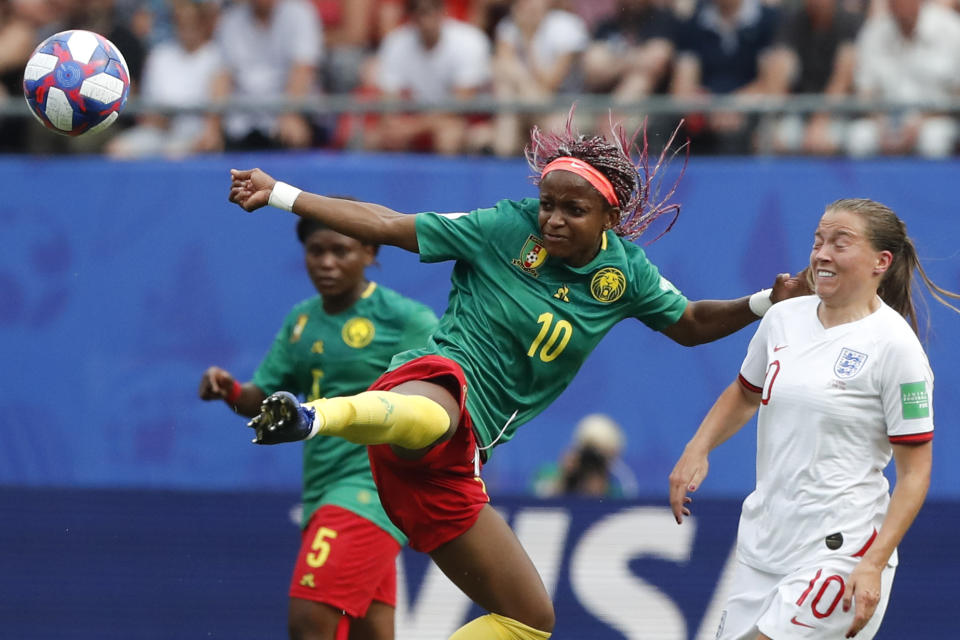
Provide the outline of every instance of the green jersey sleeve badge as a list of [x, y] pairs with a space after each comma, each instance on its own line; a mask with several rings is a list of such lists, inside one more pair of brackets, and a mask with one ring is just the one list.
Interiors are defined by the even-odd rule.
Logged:
[[661, 275], [659, 283], [659, 288], [663, 291], [669, 291], [673, 293], [678, 295], [682, 295], [680, 292], [671, 281]]
[[902, 415], [904, 419], [913, 419], [928, 418], [930, 415], [930, 408], [928, 396], [925, 383], [921, 382], [916, 382], [901, 384], [900, 388]]

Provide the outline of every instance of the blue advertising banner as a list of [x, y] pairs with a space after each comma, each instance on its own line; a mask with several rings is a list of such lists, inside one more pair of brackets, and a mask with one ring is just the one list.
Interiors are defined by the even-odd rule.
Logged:
[[[292, 304], [313, 294], [294, 233], [295, 216], [271, 208], [249, 215], [227, 201], [228, 169], [256, 165], [304, 188], [379, 202], [401, 211], [462, 211], [535, 194], [522, 161], [310, 152], [197, 158], [179, 162], [119, 162], [97, 157], [58, 159], [2, 157], [0, 163], [4, 200], [0, 208], [0, 424], [6, 437], [0, 451], [0, 485], [244, 490], [249, 488], [294, 490], [300, 482], [300, 447], [252, 447], [244, 423], [221, 403], [200, 403], [196, 391], [202, 371], [215, 363], [248, 380]], [[731, 159], [692, 159], [675, 197], [684, 207], [674, 230], [645, 250], [676, 287], [693, 299], [738, 297], [770, 285], [776, 273], [801, 270], [807, 263], [814, 227], [826, 204], [840, 197], [867, 196], [891, 205], [907, 222], [930, 276], [947, 289], [960, 290], [960, 218], [956, 210], [955, 184], [960, 162]], [[639, 496], [665, 496], [667, 474], [714, 399], [736, 377], [752, 328], [710, 345], [686, 349], [636, 323], [624, 321], [603, 340], [568, 390], [542, 415], [521, 429], [509, 446], [496, 449], [484, 472], [491, 492], [527, 493], [537, 470], [561, 458], [579, 417], [592, 412], [608, 413], [623, 426], [628, 437], [623, 459], [636, 472]], [[960, 409], [960, 316], [932, 302], [927, 348], [936, 378], [934, 405], [939, 424], [950, 427]], [[416, 255], [385, 247], [369, 277], [444, 310], [451, 264], [420, 265]], [[751, 490], [755, 439], [749, 426], [715, 453], [703, 496], [742, 497]], [[960, 498], [960, 467], [939, 462], [960, 457], [960, 430], [938, 429], [931, 497]]]
[[[219, 638], [260, 640], [286, 637], [287, 590], [300, 534], [292, 519], [298, 497], [293, 493], [99, 490], [0, 489], [0, 637], [21, 639], [96, 640], [125, 639], [152, 640]], [[697, 500], [693, 518], [678, 528], [664, 502], [564, 500], [545, 501], [494, 497], [493, 503], [504, 514], [530, 554], [554, 600], [557, 618], [554, 640], [712, 640], [723, 607], [739, 512], [738, 500]], [[954, 637], [953, 605], [960, 594], [960, 548], [954, 543], [960, 522], [958, 502], [928, 502], [900, 548], [900, 564], [879, 640]], [[424, 555], [406, 549], [400, 554], [396, 627], [398, 640], [442, 640], [469, 619], [481, 614]]]

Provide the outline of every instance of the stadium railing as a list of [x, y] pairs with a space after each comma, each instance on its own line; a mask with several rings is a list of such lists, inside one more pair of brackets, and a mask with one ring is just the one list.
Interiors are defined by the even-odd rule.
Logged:
[[[501, 112], [528, 113], [567, 109], [576, 102], [578, 114], [601, 114], [611, 110], [652, 114], [676, 114], [730, 111], [754, 114], [770, 114], [828, 112], [844, 115], [871, 113], [902, 113], [915, 111], [960, 114], [960, 97], [944, 99], [927, 99], [909, 102], [848, 97], [838, 98], [817, 94], [800, 94], [788, 96], [712, 96], [707, 98], [682, 100], [667, 96], [653, 96], [637, 101], [615, 101], [606, 95], [588, 94], [560, 94], [551, 100], [538, 102], [504, 101], [489, 97], [478, 97], [467, 101], [454, 99], [432, 102], [421, 102], [362, 98], [339, 94], [296, 100], [279, 97], [236, 97], [223, 101], [213, 101], [198, 105], [173, 107], [131, 97], [124, 115], [134, 115], [145, 112], [170, 114], [187, 113], [268, 112], [299, 112], [317, 114], [360, 114], [402, 112], [495, 113]], [[0, 118], [29, 117], [25, 101], [12, 97], [0, 102]]]

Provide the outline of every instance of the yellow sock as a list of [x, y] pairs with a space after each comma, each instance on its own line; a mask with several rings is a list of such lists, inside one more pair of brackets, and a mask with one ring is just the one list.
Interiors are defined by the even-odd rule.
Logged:
[[317, 419], [322, 422], [317, 434], [338, 436], [358, 444], [392, 444], [409, 449], [422, 449], [436, 442], [450, 427], [449, 415], [439, 404], [424, 396], [406, 395], [388, 391], [367, 391], [353, 396], [322, 399], [305, 404], [316, 411]]
[[448, 640], [545, 640], [551, 637], [551, 633], [535, 629], [510, 618], [491, 613], [473, 620], [456, 631]]

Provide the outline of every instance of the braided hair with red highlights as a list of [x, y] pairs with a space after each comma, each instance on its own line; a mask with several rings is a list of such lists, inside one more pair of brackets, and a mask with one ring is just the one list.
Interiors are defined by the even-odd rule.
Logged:
[[[569, 112], [564, 130], [557, 132], [545, 132], [536, 126], [532, 129], [530, 141], [523, 152], [528, 164], [535, 173], [532, 177], [534, 185], [539, 186], [543, 168], [557, 157], [569, 156], [586, 162], [603, 174], [613, 186], [620, 207], [620, 220], [613, 230], [618, 235], [632, 241], [640, 237], [653, 221], [665, 214], [672, 217], [665, 229], [647, 244], [659, 239], [671, 229], [680, 212], [680, 203], [669, 203], [685, 170], [689, 154], [689, 140], [675, 149], [671, 148], [682, 123], [674, 130], [653, 167], [649, 166], [648, 143], [646, 132], [646, 122], [631, 136], [627, 135], [621, 123], [611, 123], [612, 142], [601, 135], [587, 136], [576, 131], [573, 122], [575, 104]], [[663, 169], [681, 152], [686, 153], [680, 174], [664, 196], [660, 197]], [[637, 145], [638, 136], [643, 141]]]

